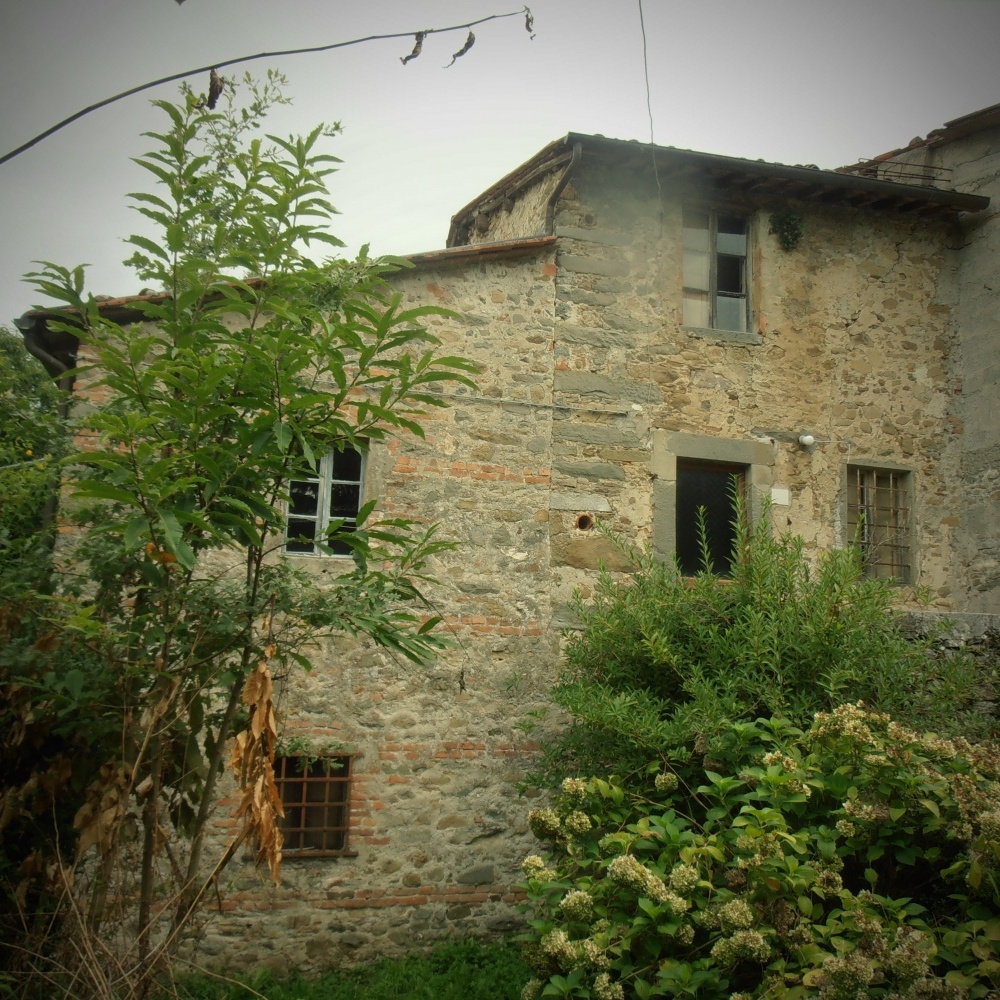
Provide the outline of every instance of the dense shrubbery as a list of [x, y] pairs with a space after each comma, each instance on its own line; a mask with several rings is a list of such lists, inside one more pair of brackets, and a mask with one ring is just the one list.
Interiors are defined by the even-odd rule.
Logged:
[[562, 780], [551, 807], [533, 810], [530, 825], [552, 854], [524, 862], [533, 927], [526, 953], [537, 974], [523, 996], [616, 998], [653, 996], [883, 998], [900, 999], [1000, 996], [1000, 749], [969, 741], [987, 734], [994, 720], [970, 710], [976, 676], [972, 661], [959, 657], [936, 661], [901, 634], [892, 608], [896, 592], [884, 582], [864, 579], [857, 552], [828, 551], [812, 569], [795, 537], [771, 538], [764, 518], [754, 530], [738, 525], [731, 581], [706, 572], [685, 580], [674, 566], [632, 550], [635, 572], [629, 580], [602, 573], [592, 602], [577, 607], [585, 629], [567, 641], [566, 670], [554, 696], [573, 722], [547, 753], [541, 782]]
[[849, 704], [820, 715], [806, 732], [778, 719], [727, 725], [714, 743], [712, 760], [675, 765], [625, 789], [616, 779], [565, 780], [552, 808], [532, 811], [531, 829], [551, 846], [550, 860], [530, 856], [525, 863], [529, 898], [537, 915], [527, 957], [538, 973], [523, 995], [610, 998], [688, 995], [707, 998], [735, 996], [944, 998], [985, 996], [1000, 987], [1000, 755], [995, 747], [916, 734], [882, 714]]
[[58, 460], [68, 449], [68, 436], [60, 411], [62, 394], [38, 362], [26, 353], [20, 338], [0, 326], [0, 498], [0, 545], [32, 537], [50, 527], [51, 515], [45, 511], [56, 487]]
[[829, 711], [843, 702], [862, 700], [915, 728], [962, 733], [971, 739], [986, 733], [990, 720], [967, 713], [976, 672], [965, 657], [931, 662], [924, 647], [904, 638], [892, 610], [899, 591], [883, 581], [863, 578], [857, 550], [828, 550], [813, 567], [805, 558], [801, 539], [790, 535], [771, 537], [765, 516], [750, 530], [741, 516], [731, 581], [707, 572], [685, 579], [675, 566], [633, 549], [628, 550], [637, 571], [626, 579], [603, 571], [590, 603], [578, 602], [577, 611], [585, 627], [567, 641], [565, 671], [553, 697], [569, 713], [574, 722], [547, 755], [548, 780], [570, 774], [626, 773], [642, 769], [651, 758], [667, 760], [692, 751], [703, 751], [729, 722], [778, 715], [805, 727], [816, 711]]

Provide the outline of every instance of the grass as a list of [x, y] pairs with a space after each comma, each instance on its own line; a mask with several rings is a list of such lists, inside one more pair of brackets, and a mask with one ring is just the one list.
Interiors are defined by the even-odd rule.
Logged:
[[518, 1000], [522, 986], [532, 976], [516, 946], [508, 944], [483, 944], [473, 938], [443, 945], [426, 955], [410, 955], [398, 960], [383, 960], [374, 965], [328, 972], [317, 979], [307, 980], [297, 976], [283, 981], [266, 972], [243, 980], [250, 989], [201, 976], [187, 980], [178, 985], [176, 995], [183, 1000], [249, 1000], [258, 996], [271, 1000]]

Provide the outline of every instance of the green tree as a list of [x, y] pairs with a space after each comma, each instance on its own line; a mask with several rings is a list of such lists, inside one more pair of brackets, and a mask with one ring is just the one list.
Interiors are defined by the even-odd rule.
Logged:
[[66, 452], [68, 440], [65, 424], [63, 395], [38, 362], [27, 353], [20, 337], [0, 326], [0, 499], [0, 535], [8, 541], [29, 538], [50, 528], [58, 470], [58, 459]]
[[[391, 261], [316, 259], [312, 253], [341, 245], [325, 230], [334, 212], [324, 185], [337, 160], [322, 149], [337, 126], [286, 138], [258, 133], [268, 108], [283, 100], [281, 77], [271, 73], [240, 106], [232, 93], [213, 110], [204, 97], [185, 90], [181, 103], [155, 102], [166, 122], [139, 163], [156, 180], [156, 190], [130, 196], [157, 236], [133, 235], [131, 263], [143, 283], [164, 290], [137, 303], [143, 323], [117, 324], [84, 289], [84, 271], [46, 264], [32, 276], [37, 288], [66, 308], [59, 326], [82, 342], [76, 392], [86, 403], [76, 428], [86, 445], [66, 463], [65, 516], [76, 525], [53, 598], [11, 583], [5, 590], [0, 665], [11, 697], [0, 718], [7, 771], [1, 833], [9, 899], [48, 904], [65, 948], [53, 957], [89, 954], [75, 974], [117, 976], [141, 995], [148, 987], [157, 960], [177, 939], [206, 885], [203, 844], [215, 788], [232, 736], [242, 728], [240, 778], [263, 794], [246, 793], [246, 823], [276, 875], [281, 848], [274, 834], [273, 750], [276, 731], [268, 693], [270, 668], [308, 667], [307, 645], [323, 634], [347, 631], [419, 663], [445, 644], [421, 598], [431, 556], [447, 546], [430, 527], [401, 520], [374, 520], [375, 500], [361, 508], [355, 531], [334, 520], [318, 547], [346, 546], [353, 557], [322, 587], [280, 557], [290, 481], [314, 475], [320, 458], [331, 451], [374, 446], [396, 434], [422, 435], [421, 417], [444, 402], [436, 389], [456, 381], [472, 387], [469, 362], [439, 353], [423, 322], [435, 308], [406, 309], [381, 278]], [[170, 862], [174, 924], [165, 938], [152, 932], [164, 899], [163, 865]], [[123, 892], [136, 898], [137, 935], [113, 907]], [[187, 854], [163, 853], [165, 829], [189, 836]], [[73, 860], [97, 858], [68, 876]], [[52, 864], [58, 839], [63, 865]]]

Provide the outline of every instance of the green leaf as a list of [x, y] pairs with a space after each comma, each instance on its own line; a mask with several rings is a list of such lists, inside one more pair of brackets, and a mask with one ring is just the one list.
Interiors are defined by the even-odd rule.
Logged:
[[167, 548], [176, 558], [178, 563], [186, 570], [194, 569], [196, 558], [193, 551], [184, 539], [182, 529], [175, 514], [171, 511], [157, 508], [157, 514], [164, 532]]
[[102, 481], [90, 479], [84, 479], [77, 482], [74, 487], [74, 492], [77, 496], [116, 501], [128, 505], [135, 505], [135, 496], [127, 490]]

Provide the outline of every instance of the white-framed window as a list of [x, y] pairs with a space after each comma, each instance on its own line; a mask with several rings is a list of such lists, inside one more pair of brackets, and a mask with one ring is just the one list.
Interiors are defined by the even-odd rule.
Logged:
[[341, 450], [332, 450], [320, 460], [316, 476], [292, 480], [289, 485], [289, 500], [286, 525], [284, 551], [293, 554], [321, 554], [316, 544], [317, 540], [328, 546], [334, 555], [350, 555], [351, 549], [346, 542], [336, 537], [328, 538], [327, 533], [332, 525], [342, 521], [339, 531], [352, 531], [356, 526], [356, 518], [362, 502], [365, 460], [365, 452], [346, 446]]
[[909, 471], [849, 464], [847, 468], [847, 519], [848, 541], [859, 545], [866, 576], [907, 583], [912, 581], [911, 500], [911, 477]]
[[748, 269], [748, 221], [745, 216], [685, 207], [683, 211], [683, 325], [692, 327], [740, 332], [747, 332], [749, 322]]

